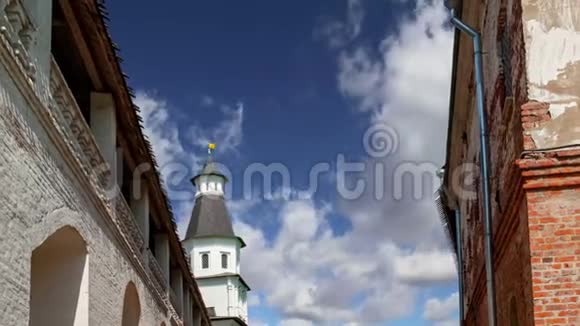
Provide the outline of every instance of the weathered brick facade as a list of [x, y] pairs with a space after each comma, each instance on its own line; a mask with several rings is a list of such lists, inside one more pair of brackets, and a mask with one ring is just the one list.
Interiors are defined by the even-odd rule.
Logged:
[[[498, 325], [580, 325], [580, 160], [580, 106], [580, 69], [580, 46], [580, 2], [564, 0], [489, 0], [485, 1], [461, 0], [458, 9], [462, 20], [482, 32], [487, 121], [489, 131], [495, 279]], [[460, 210], [464, 220], [461, 235], [464, 258], [464, 321], [466, 325], [488, 325], [487, 295], [485, 279], [483, 213], [480, 178], [477, 173], [473, 185], [457, 186], [458, 172], [465, 164], [480, 164], [479, 132], [475, 102], [472, 40], [461, 34], [455, 53], [455, 70], [450, 123], [446, 183], [449, 190], [452, 208]], [[547, 51], [555, 47], [559, 52]]]

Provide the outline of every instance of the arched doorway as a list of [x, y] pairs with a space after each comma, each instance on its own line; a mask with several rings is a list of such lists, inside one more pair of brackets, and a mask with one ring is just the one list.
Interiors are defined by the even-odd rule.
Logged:
[[35, 326], [49, 325], [76, 326], [88, 325], [88, 260], [86, 243], [77, 231], [69, 225], [58, 230], [50, 236], [38, 247], [32, 251], [31, 266], [30, 309], [29, 326]]
[[123, 309], [122, 326], [138, 326], [139, 324], [141, 310], [140, 305], [138, 293], [136, 288], [133, 282], [129, 282], [129, 283], [126, 287], [124, 296]]

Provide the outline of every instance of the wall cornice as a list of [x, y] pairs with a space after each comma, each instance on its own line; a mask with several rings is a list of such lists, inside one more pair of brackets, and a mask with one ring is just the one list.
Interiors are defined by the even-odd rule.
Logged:
[[517, 160], [516, 163], [522, 171], [522, 175], [524, 182], [523, 186], [525, 190], [536, 190], [548, 188], [571, 187], [580, 187], [580, 148], [567, 149], [549, 152], [538, 152], [534, 151], [525, 153], [524, 158]]

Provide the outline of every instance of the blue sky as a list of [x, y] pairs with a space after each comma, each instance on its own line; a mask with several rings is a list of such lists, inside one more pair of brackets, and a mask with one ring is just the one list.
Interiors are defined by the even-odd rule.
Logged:
[[[122, 50], [123, 67], [136, 94], [135, 103], [141, 107], [146, 131], [156, 153], [181, 233], [186, 227], [191, 210], [193, 189], [187, 179], [196, 173], [206, 157], [207, 141], [217, 142], [216, 156], [231, 178], [230, 207], [236, 231], [248, 244], [242, 256], [242, 273], [252, 288], [250, 315], [251, 325], [457, 325], [455, 266], [433, 204], [434, 173], [444, 160], [452, 43], [452, 32], [448, 26], [446, 13], [439, 0], [233, 1], [169, 1], [163, 2], [109, 1], [112, 37]], [[273, 178], [271, 195], [259, 182], [244, 183], [244, 172], [255, 163], [282, 165], [292, 179]], [[398, 171], [418, 171], [426, 171], [415, 197], [412, 179], [398, 178]], [[318, 162], [324, 167], [314, 191], [305, 192], [311, 184], [309, 174]], [[365, 183], [365, 189], [351, 199], [343, 190], [353, 190], [358, 180]], [[342, 162], [362, 164], [362, 170], [353, 174]], [[375, 197], [380, 183], [384, 187], [383, 196]]]

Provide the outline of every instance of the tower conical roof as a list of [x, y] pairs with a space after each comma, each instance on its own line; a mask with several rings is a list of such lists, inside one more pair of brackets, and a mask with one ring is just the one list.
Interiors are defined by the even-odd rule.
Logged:
[[[192, 214], [184, 240], [203, 237], [219, 237], [236, 238], [241, 242], [242, 247], [246, 245], [243, 240], [235, 235], [233, 228], [232, 221], [227, 208], [224, 195], [205, 193], [201, 192], [196, 198]], [[196, 186], [200, 186], [195, 182], [199, 177], [211, 175], [220, 176], [227, 182], [227, 178], [222, 174], [212, 156], [210, 155], [207, 161], [204, 165], [199, 174], [192, 179]]]
[[219, 169], [218, 167], [218, 163], [214, 161], [212, 156], [209, 156], [208, 159], [202, 168], [199, 174], [195, 176], [191, 181], [195, 181], [198, 177], [205, 175], [214, 175], [223, 177], [227, 182], [227, 179]]
[[225, 237], [236, 237], [234, 233], [232, 223], [225, 203], [225, 199], [221, 196], [211, 195], [201, 195], [196, 198], [195, 204], [185, 238], [186, 239], [200, 237], [214, 236]]

